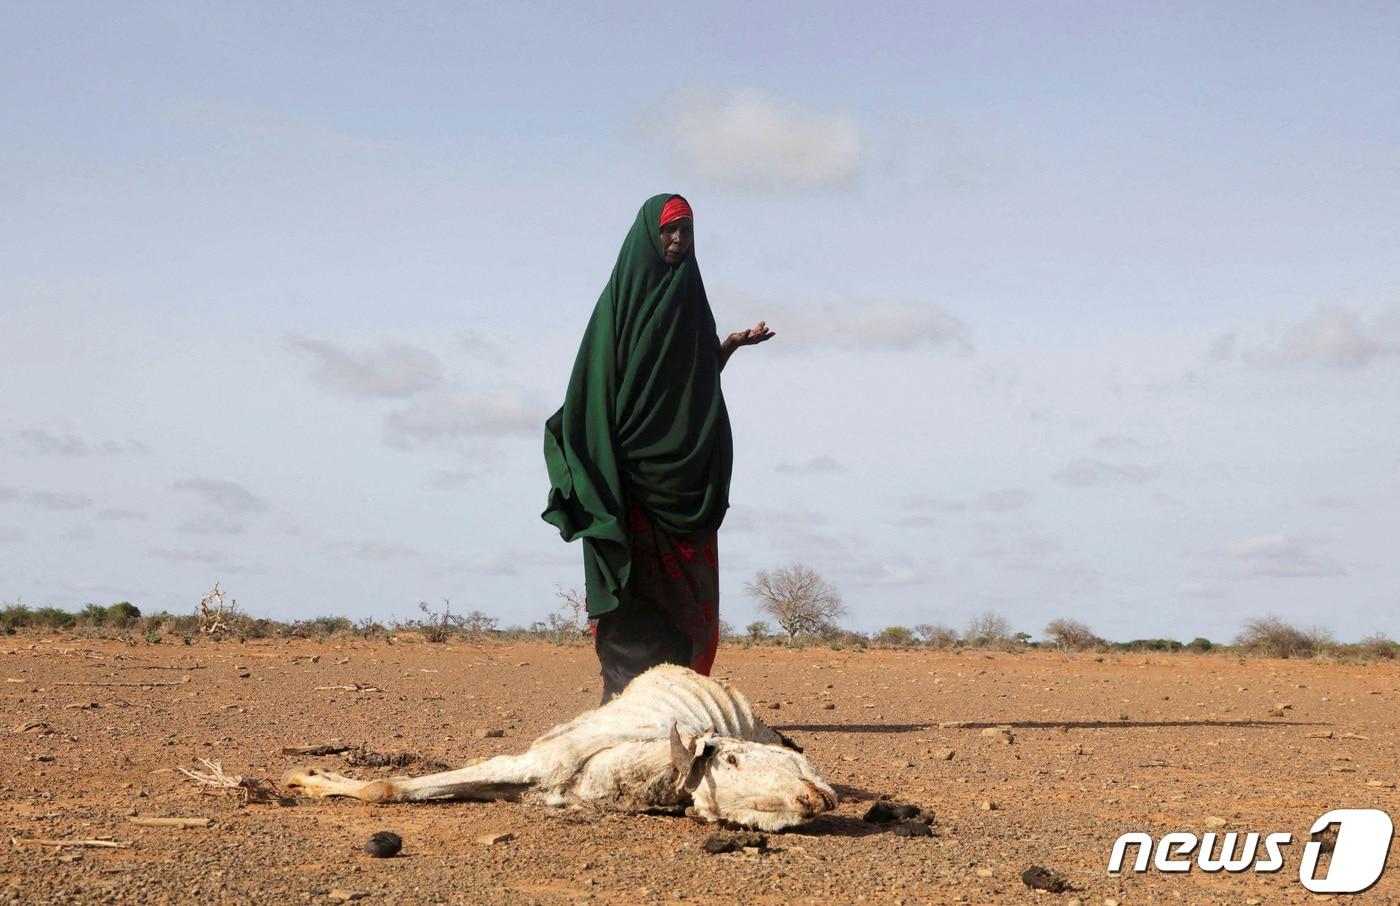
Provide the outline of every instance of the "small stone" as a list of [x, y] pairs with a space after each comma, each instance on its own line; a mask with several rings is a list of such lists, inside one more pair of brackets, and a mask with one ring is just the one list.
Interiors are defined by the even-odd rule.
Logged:
[[74, 863], [83, 859], [83, 855], [80, 853], [67, 853], [59, 856], [59, 861], [63, 863]]
[[955, 756], [955, 751], [950, 748], [936, 750], [934, 753], [934, 757], [936, 760], [947, 761], [953, 760]]
[[134, 808], [129, 808], [124, 814], [125, 817], [136, 817], [138, 814], [138, 810]]
[[933, 833], [930, 827], [926, 824], [916, 821], [901, 821], [893, 827], [893, 833], [898, 836], [909, 838], [920, 837], [932, 837]]
[[1102, 906], [1121, 906], [1118, 900], [1114, 898], [1105, 898], [1102, 902]]
[[823, 710], [835, 710], [836, 706], [834, 703], [828, 702], [823, 705]]
[[341, 902], [347, 902], [361, 899], [367, 897], [369, 894], [363, 891], [353, 891], [337, 888], [329, 891], [326, 895], [329, 899]]
[[983, 811], [994, 811], [999, 809], [995, 802], [988, 800], [983, 800], [979, 805], [979, 809]]
[[937, 724], [938, 729], [953, 729], [965, 727], [967, 723], [964, 721], [942, 721]]
[[1014, 736], [1009, 729], [997, 727], [990, 727], [982, 730], [982, 736], [993, 739], [1002, 744], [1009, 745], [1014, 742]]
[[476, 838], [477, 843], [484, 846], [492, 846], [507, 842], [514, 839], [514, 834], [510, 832], [500, 832], [481, 835]]
[[1333, 731], [1328, 730], [1326, 731], [1312, 731], [1304, 734], [1304, 738], [1321, 739], [1330, 739], [1334, 737]]
[[983, 878], [989, 878], [993, 876], [993, 870], [986, 868], [981, 868], [976, 870], [976, 876]]
[[767, 838], [762, 834], [754, 832], [732, 832], [722, 831], [711, 834], [702, 845], [704, 852], [711, 854], [718, 854], [737, 851], [741, 849], [757, 852], [767, 849]]
[[768, 705], [769, 709], [773, 710], [777, 710], [781, 709], [781, 702], [774, 701]]
[[376, 858], [390, 858], [398, 854], [402, 847], [402, 839], [398, 834], [388, 831], [380, 831], [372, 835], [364, 847], [365, 852]]
[[1216, 828], [1223, 827], [1228, 823], [1225, 818], [1218, 816], [1208, 816], [1203, 823], [1205, 827]]
[[474, 732], [477, 738], [501, 738], [505, 736], [505, 730], [497, 728], [490, 729], [479, 729]]
[[1062, 893], [1070, 890], [1071, 886], [1065, 878], [1052, 870], [1038, 865], [1033, 865], [1024, 871], [1021, 876], [1022, 881], [1030, 888], [1036, 890], [1043, 890], [1053, 893]]

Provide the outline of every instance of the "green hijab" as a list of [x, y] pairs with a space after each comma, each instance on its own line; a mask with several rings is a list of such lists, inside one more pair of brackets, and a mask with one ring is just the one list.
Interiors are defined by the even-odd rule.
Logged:
[[566, 542], [582, 537], [589, 616], [598, 616], [616, 609], [631, 569], [629, 507], [639, 507], [662, 531], [685, 536], [713, 531], [721, 525], [727, 506], [733, 454], [730, 427], [721, 389], [715, 324], [693, 251], [675, 267], [666, 266], [661, 252], [659, 226], [662, 207], [674, 195], [662, 194], [646, 200], [623, 243], [609, 282], [598, 300], [580, 346], [561, 409], [545, 423], [544, 450], [551, 486], [544, 520], [557, 527]]

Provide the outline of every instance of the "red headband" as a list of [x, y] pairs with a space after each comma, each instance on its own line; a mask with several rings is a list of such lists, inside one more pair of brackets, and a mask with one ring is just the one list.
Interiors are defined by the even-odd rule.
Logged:
[[693, 213], [687, 201], [678, 195], [669, 199], [662, 208], [659, 227], [664, 227], [669, 223], [678, 219], [685, 218], [693, 219]]

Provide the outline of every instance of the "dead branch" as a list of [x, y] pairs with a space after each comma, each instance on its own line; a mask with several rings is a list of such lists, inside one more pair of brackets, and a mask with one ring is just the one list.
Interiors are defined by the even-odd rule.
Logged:
[[129, 817], [128, 822], [140, 826], [163, 827], [208, 827], [212, 819], [205, 817]]
[[342, 691], [365, 692], [383, 692], [383, 689], [371, 685], [351, 684], [346, 684], [342, 685], [332, 685], [315, 687], [315, 691]]
[[209, 770], [205, 771], [194, 771], [181, 767], [176, 768], [188, 777], [203, 785], [226, 789], [236, 789], [243, 783], [243, 778], [239, 776], [232, 776], [226, 773], [222, 767], [221, 762], [200, 758], [200, 762]]
[[56, 840], [32, 838], [25, 838], [11, 837], [12, 845], [21, 845], [28, 844], [59, 847], [121, 848], [130, 848], [130, 843], [98, 839], [74, 840]]
[[351, 746], [335, 744], [321, 744], [319, 745], [287, 746], [281, 747], [281, 754], [286, 755], [311, 756], [323, 756], [340, 754], [350, 750]]
[[177, 681], [153, 681], [129, 682], [107, 681], [65, 681], [53, 683], [56, 686], [103, 687], [140, 687], [177, 686], [189, 683], [191, 677], [185, 676]]

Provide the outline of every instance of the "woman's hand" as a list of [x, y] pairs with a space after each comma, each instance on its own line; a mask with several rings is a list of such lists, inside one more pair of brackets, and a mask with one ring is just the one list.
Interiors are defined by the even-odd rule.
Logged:
[[774, 332], [767, 327], [765, 321], [760, 321], [756, 326], [747, 330], [731, 333], [720, 345], [720, 366], [722, 370], [730, 355], [739, 347], [754, 345], [767, 341], [774, 336]]

